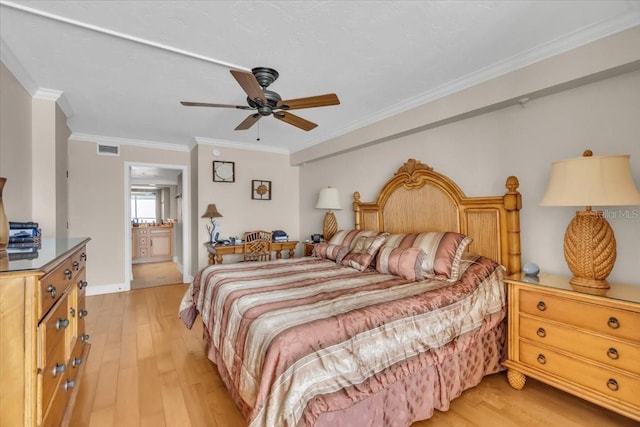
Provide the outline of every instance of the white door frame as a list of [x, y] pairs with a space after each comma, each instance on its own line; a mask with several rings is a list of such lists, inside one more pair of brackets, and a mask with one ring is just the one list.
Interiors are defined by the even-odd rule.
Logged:
[[189, 170], [187, 166], [125, 161], [124, 181], [125, 207], [124, 211], [125, 235], [125, 248], [124, 252], [125, 276], [124, 291], [131, 290], [132, 265], [131, 242], [131, 167], [136, 166], [155, 167], [165, 169], [169, 169], [180, 170], [182, 174], [182, 192], [181, 199], [182, 221], [182, 271], [184, 283], [191, 283], [192, 277], [189, 272], [191, 265], [190, 218], [190, 181]]

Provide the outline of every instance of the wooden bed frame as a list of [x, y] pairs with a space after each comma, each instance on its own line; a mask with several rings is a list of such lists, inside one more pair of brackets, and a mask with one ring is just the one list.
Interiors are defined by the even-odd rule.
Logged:
[[519, 183], [515, 176], [509, 176], [506, 181], [507, 192], [502, 196], [466, 197], [460, 188], [449, 178], [436, 172], [430, 167], [414, 159], [409, 159], [382, 188], [375, 202], [361, 202], [359, 192], [354, 193], [353, 209], [355, 216], [355, 228], [359, 230], [385, 231], [391, 233], [412, 233], [434, 231], [455, 231], [474, 238], [467, 250], [494, 260], [503, 265], [509, 274], [519, 272], [521, 268], [519, 211], [521, 207], [521, 195], [517, 190]]

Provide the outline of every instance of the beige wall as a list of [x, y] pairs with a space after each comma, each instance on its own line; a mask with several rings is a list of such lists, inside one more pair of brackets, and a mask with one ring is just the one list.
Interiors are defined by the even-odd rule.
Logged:
[[[196, 237], [199, 243], [198, 254], [198, 266], [206, 266], [207, 256], [202, 244], [208, 240], [206, 226], [210, 219], [199, 218], [205, 211], [208, 204], [215, 203], [223, 217], [219, 219], [222, 237], [236, 236], [241, 237], [245, 231], [260, 229], [271, 231], [277, 229], [282, 229], [289, 233], [291, 239], [299, 240], [299, 169], [289, 165], [289, 155], [283, 154], [218, 147], [221, 156], [213, 156], [213, 146], [198, 144], [198, 175]], [[231, 183], [212, 182], [212, 164], [214, 160], [235, 162], [235, 182]], [[271, 200], [251, 200], [251, 180], [262, 180], [271, 181], [272, 195]], [[229, 256], [229, 261], [237, 260], [239, 256]]]
[[[504, 194], [504, 180], [510, 175], [518, 175], [523, 201], [521, 216], [523, 262], [535, 261], [543, 271], [569, 274], [563, 255], [563, 233], [574, 212], [573, 208], [538, 207], [546, 187], [551, 161], [580, 156], [587, 147], [599, 155], [616, 154], [630, 154], [632, 171], [636, 185], [640, 185], [640, 70], [529, 101], [524, 107], [514, 105], [495, 111], [357, 150], [335, 157], [310, 163], [301, 167], [300, 180], [301, 208], [301, 232], [304, 236], [321, 230], [323, 212], [313, 208], [320, 188], [330, 184], [340, 190], [344, 210], [336, 212], [340, 227], [351, 227], [354, 223], [351, 209], [352, 193], [359, 190], [363, 201], [373, 201], [386, 181], [410, 157], [423, 161], [456, 181], [469, 196]], [[640, 206], [619, 208], [605, 208], [617, 238], [618, 258], [609, 280], [640, 285], [637, 272], [640, 255]]]
[[11, 220], [30, 220], [32, 211], [31, 142], [31, 123], [32, 97], [20, 84], [4, 64], [0, 63], [0, 175], [8, 179], [3, 192], [3, 200], [7, 216]]

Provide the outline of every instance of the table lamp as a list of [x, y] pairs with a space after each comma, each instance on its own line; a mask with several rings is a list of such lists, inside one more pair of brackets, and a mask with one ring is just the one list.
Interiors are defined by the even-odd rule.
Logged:
[[326, 241], [329, 241], [333, 235], [337, 232], [338, 228], [337, 221], [333, 212], [334, 209], [341, 209], [339, 201], [339, 194], [336, 188], [329, 187], [321, 190], [315, 208], [320, 209], [326, 209], [328, 210], [325, 215], [323, 225], [323, 236]]
[[210, 218], [211, 224], [206, 224], [206, 227], [209, 234], [209, 239], [210, 239], [208, 243], [215, 243], [218, 238], [219, 234], [219, 223], [213, 218], [223, 217], [218, 211], [215, 204], [209, 204], [205, 212], [200, 218]]
[[591, 150], [586, 150], [582, 157], [553, 162], [547, 189], [540, 206], [585, 206], [585, 211], [577, 211], [576, 215], [567, 227], [564, 240], [564, 257], [573, 275], [570, 284], [582, 287], [605, 289], [610, 287], [606, 279], [612, 270], [616, 259], [616, 243], [614, 234], [602, 211], [592, 210], [592, 206], [609, 206], [640, 205], [640, 196], [630, 172], [629, 155], [601, 156], [593, 156]]

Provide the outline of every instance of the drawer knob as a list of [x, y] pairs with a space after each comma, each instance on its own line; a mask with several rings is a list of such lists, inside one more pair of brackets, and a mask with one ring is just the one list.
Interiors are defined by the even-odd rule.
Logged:
[[81, 341], [83, 342], [87, 342], [88, 341], [90, 337], [89, 334], [83, 334], [81, 337]]
[[53, 376], [53, 377], [57, 377], [58, 374], [64, 373], [66, 369], [66, 365], [64, 364], [60, 364], [56, 363], [52, 370]]
[[540, 327], [537, 331], [537, 335], [542, 338], [546, 337], [546, 332], [544, 328]]
[[50, 284], [47, 288], [47, 293], [48, 291], [51, 295], [51, 298], [54, 299], [55, 299], [57, 292], [57, 290], [55, 286]]
[[614, 329], [618, 329], [620, 326], [618, 319], [614, 317], [610, 317], [607, 323], [610, 328]]
[[64, 384], [64, 389], [65, 391], [69, 391], [71, 389], [75, 387], [76, 383], [74, 380], [66, 380]]
[[80, 290], [87, 287], [88, 283], [87, 281], [82, 280], [80, 281], [79, 281], [77, 285]]
[[67, 319], [58, 319], [58, 321], [56, 323], [56, 330], [58, 330], [66, 328], [69, 326], [69, 320]]
[[83, 309], [79, 311], [79, 318], [82, 318], [87, 316], [88, 315], [88, 311], [84, 309]]
[[71, 279], [72, 277], [72, 271], [69, 269], [65, 269], [64, 274], [67, 278], [67, 279]]
[[543, 365], [546, 364], [546, 358], [543, 354], [539, 354], [537, 358], [538, 363], [543, 364]]
[[76, 311], [75, 308], [71, 307], [70, 309], [70, 313], [71, 317], [75, 317], [75, 316]]
[[78, 271], [79, 269], [79, 263], [78, 261], [74, 261], [73, 263], [73, 267], [74, 271]]
[[544, 301], [539, 301], [537, 305], [537, 309], [541, 311], [545, 311], [546, 309], [546, 303], [545, 305]]
[[74, 367], [79, 366], [82, 362], [82, 358], [78, 357], [74, 357], [72, 361], [72, 366]]
[[617, 391], [619, 390], [619, 386], [616, 380], [611, 378], [607, 382], [607, 387], [612, 391]]
[[614, 348], [609, 348], [607, 352], [607, 355], [610, 359], [615, 360], [619, 359], [619, 355], [618, 351]]
[[87, 257], [86, 253], [83, 252], [80, 256], [81, 260], [86, 261]]

